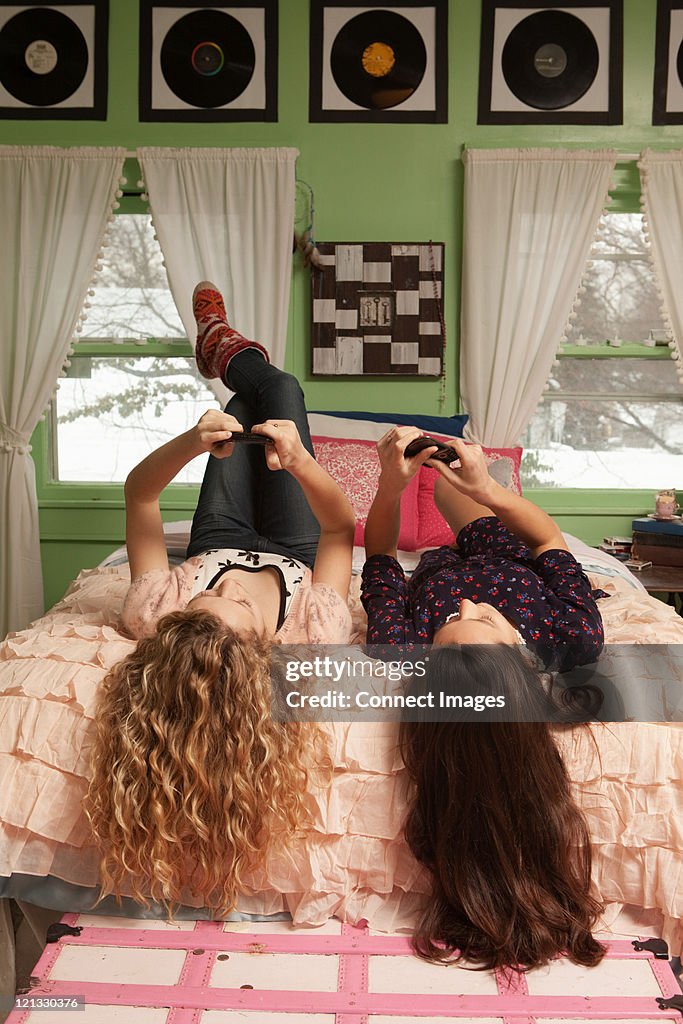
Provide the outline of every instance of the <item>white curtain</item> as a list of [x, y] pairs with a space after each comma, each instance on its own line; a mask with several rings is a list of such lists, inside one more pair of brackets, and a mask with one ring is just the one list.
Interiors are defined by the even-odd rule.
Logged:
[[607, 195], [617, 155], [615, 151], [574, 151], [555, 149], [465, 150], [464, 226], [460, 361], [460, 385], [464, 408], [470, 417], [465, 434], [472, 440], [499, 447], [517, 444], [533, 415], [546, 382], [571, 310]]
[[662, 313], [672, 336], [672, 357], [676, 359], [679, 382], [683, 385], [683, 150], [665, 153], [655, 153], [647, 149], [643, 154], [640, 163], [644, 207], [650, 238], [650, 243], [658, 284], [663, 302]]
[[[285, 148], [163, 149], [144, 148], [138, 150], [155, 229], [164, 256], [170, 287], [188, 336], [194, 344], [196, 330], [190, 301], [195, 284], [204, 278], [215, 282], [224, 294], [229, 322], [246, 336], [263, 344], [268, 350], [273, 364], [282, 368], [285, 354], [291, 275], [294, 220], [296, 149]], [[227, 398], [228, 391], [219, 384], [214, 389], [221, 400]]]
[[114, 200], [125, 157], [124, 149], [0, 147], [0, 222], [4, 236], [1, 279], [0, 324], [0, 635], [24, 627], [43, 611], [43, 592], [35, 479], [29, 439], [50, 398], [70, 346]]

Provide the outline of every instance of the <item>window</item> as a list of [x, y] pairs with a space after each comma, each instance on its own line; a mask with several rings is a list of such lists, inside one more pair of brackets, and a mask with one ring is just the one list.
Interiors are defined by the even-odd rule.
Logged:
[[[123, 214], [116, 216], [102, 267], [88, 297], [87, 320], [51, 407], [51, 474], [54, 481], [122, 482], [133, 466], [158, 446], [192, 426], [206, 409], [217, 406], [215, 397], [197, 371], [195, 361], [170, 292], [160, 250], [149, 215]], [[178, 483], [200, 482], [206, 457], [192, 461], [176, 479]]]
[[630, 213], [610, 213], [593, 250], [590, 264], [583, 281], [581, 303], [548, 383], [547, 391], [523, 440], [522, 481], [528, 486], [614, 489], [671, 487], [683, 479], [683, 399], [660, 310], [660, 302], [643, 232], [642, 215]]

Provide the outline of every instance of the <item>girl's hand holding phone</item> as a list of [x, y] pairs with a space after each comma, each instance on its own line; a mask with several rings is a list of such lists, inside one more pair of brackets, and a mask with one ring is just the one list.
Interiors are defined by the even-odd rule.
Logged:
[[242, 432], [243, 428], [234, 416], [216, 409], [210, 409], [202, 415], [194, 429], [196, 436], [199, 452], [209, 451], [215, 458], [221, 459], [228, 457], [233, 453], [233, 444], [229, 442], [234, 432]]
[[461, 493], [486, 506], [492, 489], [498, 486], [489, 474], [488, 465], [481, 446], [474, 444], [469, 444], [460, 439], [453, 439], [450, 443], [457, 453], [461, 465], [454, 468], [437, 461], [430, 463], [444, 479]]
[[428, 458], [436, 452], [438, 446], [434, 444], [410, 458], [405, 457], [405, 449], [414, 441], [424, 436], [420, 429], [412, 426], [397, 426], [390, 429], [376, 444], [381, 467], [380, 486], [385, 490], [394, 490], [401, 493]]
[[252, 432], [269, 438], [273, 441], [273, 445], [267, 445], [264, 450], [267, 465], [270, 470], [286, 469], [294, 476], [313, 458], [302, 443], [297, 427], [292, 420], [268, 420], [252, 427]]

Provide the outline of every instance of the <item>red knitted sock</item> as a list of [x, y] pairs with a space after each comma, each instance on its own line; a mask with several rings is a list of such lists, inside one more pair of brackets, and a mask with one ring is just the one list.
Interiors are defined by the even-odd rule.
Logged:
[[222, 296], [211, 282], [199, 282], [193, 294], [193, 310], [198, 330], [195, 353], [198, 368], [201, 374], [208, 379], [219, 378], [225, 381], [225, 376], [229, 362], [239, 352], [248, 348], [258, 350], [269, 363], [269, 356], [265, 348], [257, 342], [249, 340], [229, 325]]

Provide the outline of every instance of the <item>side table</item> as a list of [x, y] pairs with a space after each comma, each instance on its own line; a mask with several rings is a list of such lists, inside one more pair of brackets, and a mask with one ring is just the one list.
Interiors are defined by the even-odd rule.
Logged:
[[667, 593], [667, 603], [671, 605], [683, 616], [683, 566], [665, 566], [654, 565], [642, 570], [631, 571], [633, 576], [638, 579], [649, 593]]

